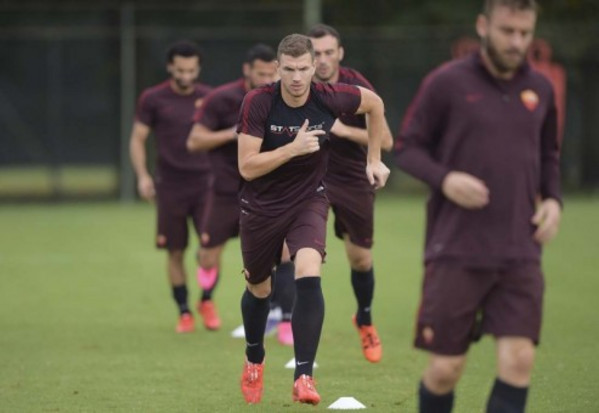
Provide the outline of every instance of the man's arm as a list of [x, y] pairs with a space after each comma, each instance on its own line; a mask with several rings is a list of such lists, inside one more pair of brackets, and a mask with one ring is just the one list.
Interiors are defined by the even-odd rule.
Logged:
[[154, 183], [148, 171], [146, 164], [147, 160], [146, 153], [146, 142], [150, 132], [150, 127], [139, 121], [135, 121], [130, 138], [130, 157], [138, 182], [137, 188], [141, 197], [146, 200], [152, 200], [155, 195], [155, 190]]
[[294, 157], [316, 152], [320, 149], [318, 141], [318, 136], [326, 133], [320, 130], [307, 131], [308, 123], [307, 119], [298, 132], [294, 140], [290, 143], [280, 147], [272, 151], [260, 152], [263, 139], [249, 135], [244, 133], [240, 133], [238, 139], [238, 163], [240, 174], [247, 182], [265, 175], [274, 170]]
[[382, 99], [375, 93], [365, 88], [358, 86], [361, 96], [361, 102], [356, 114], [366, 114], [368, 118], [367, 126], [368, 138], [368, 143], [367, 164], [366, 173], [370, 183], [376, 188], [383, 188], [391, 171], [381, 162], [381, 145], [382, 139], [385, 129], [386, 121], [384, 115], [384, 105]]
[[[364, 146], [368, 146], [368, 134], [367, 129], [346, 125], [339, 119], [337, 119], [332, 127], [331, 132], [338, 136], [352, 141]], [[387, 152], [391, 150], [393, 145], [393, 138], [390, 129], [386, 120], [385, 121], [385, 131], [382, 138], [381, 144], [381, 148]], [[367, 122], [370, 120], [366, 117]]]
[[426, 78], [406, 113], [400, 133], [396, 143], [396, 162], [399, 167], [416, 178], [426, 183], [432, 188], [441, 192], [450, 200], [463, 208], [476, 209], [484, 207], [489, 201], [489, 191], [484, 182], [471, 174], [451, 170], [433, 158], [431, 153], [437, 145], [437, 141], [442, 133], [443, 117], [447, 112], [447, 104], [443, 99], [448, 95], [442, 91], [445, 83], [438, 81], [432, 74]]
[[562, 197], [561, 199], [560, 170], [559, 160], [560, 158], [560, 149], [558, 140], [557, 111], [554, 101], [553, 94], [550, 98], [551, 105], [546, 116], [541, 132], [541, 193], [542, 201], [538, 206], [535, 214], [530, 221], [538, 227], [534, 235], [535, 240], [541, 243], [547, 243], [557, 235], [561, 219]]
[[217, 131], [213, 131], [202, 124], [198, 123], [195, 123], [192, 128], [186, 142], [187, 149], [193, 152], [210, 150], [219, 146], [221, 146], [229, 142], [234, 141], [237, 137], [235, 126]]

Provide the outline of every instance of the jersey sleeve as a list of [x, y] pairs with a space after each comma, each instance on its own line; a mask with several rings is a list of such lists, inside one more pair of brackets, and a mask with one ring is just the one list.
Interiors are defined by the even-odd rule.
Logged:
[[553, 91], [550, 96], [550, 102], [541, 131], [541, 195], [543, 199], [552, 198], [557, 200], [561, 204], [562, 202], [560, 170], [560, 152], [558, 128], [557, 123], [558, 116]]
[[441, 133], [445, 115], [448, 111], [448, 92], [445, 83], [433, 72], [422, 83], [416, 95], [405, 114], [395, 146], [396, 163], [402, 169], [414, 177], [423, 181], [433, 188], [440, 189], [444, 178], [449, 173], [449, 169], [435, 160], [433, 154]]
[[237, 129], [238, 134], [242, 133], [259, 138], [263, 139], [265, 135], [265, 127], [272, 100], [272, 96], [263, 89], [259, 88], [248, 92], [244, 98], [239, 114]]
[[156, 113], [154, 101], [149, 91], [145, 91], [140, 96], [137, 103], [135, 119], [140, 122], [152, 128], [154, 125]]
[[355, 114], [361, 103], [361, 94], [360, 90], [357, 86], [341, 83], [332, 84], [324, 83], [318, 83], [316, 86], [316, 90], [320, 95], [322, 101], [326, 104], [336, 117]]
[[200, 124], [204, 126], [210, 130], [214, 131], [218, 130], [219, 125], [220, 113], [220, 109], [222, 105], [217, 95], [213, 94], [208, 94], [204, 99], [201, 106], [196, 110], [193, 119], [194, 123]]
[[363, 87], [372, 91], [376, 93], [376, 91], [372, 84], [359, 72], [354, 70], [352, 74], [355, 80], [355, 81], [351, 83], [362, 87]]

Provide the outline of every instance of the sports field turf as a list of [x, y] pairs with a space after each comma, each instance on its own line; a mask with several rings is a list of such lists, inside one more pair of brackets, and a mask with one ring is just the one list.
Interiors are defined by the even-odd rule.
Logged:
[[[349, 320], [355, 307], [342, 245], [330, 235], [323, 281], [327, 312], [315, 372], [322, 403], [316, 408], [291, 403], [292, 371], [282, 367], [292, 356], [292, 349], [279, 346], [274, 337], [268, 337], [264, 395], [262, 405], [245, 406], [238, 387], [243, 358], [243, 340], [229, 338], [229, 332], [240, 323], [239, 299], [244, 286], [237, 241], [227, 246], [223, 276], [215, 297], [223, 320], [223, 330], [213, 333], [200, 328], [190, 335], [175, 335], [176, 312], [166, 280], [164, 254], [153, 249], [154, 210], [146, 204], [123, 206], [118, 204], [16, 205], [0, 206], [0, 412], [131, 412], [277, 412], [322, 411], [340, 396], [353, 396], [375, 412], [415, 412], [416, 404], [415, 390], [426, 356], [410, 347], [420, 285], [423, 214], [422, 197], [380, 197], [377, 207], [375, 266], [377, 280], [373, 313], [385, 349], [382, 363], [370, 366], [362, 357], [358, 337]], [[599, 371], [599, 321], [599, 198], [567, 198], [561, 235], [546, 251], [545, 268], [547, 289], [543, 335], [529, 401], [529, 412], [599, 412], [597, 398]], [[455, 412], [481, 412], [494, 376], [493, 343], [488, 337], [472, 349], [464, 378], [458, 388]], [[193, 254], [187, 254], [188, 267], [192, 276]], [[198, 296], [194, 277], [190, 277], [193, 296]]]

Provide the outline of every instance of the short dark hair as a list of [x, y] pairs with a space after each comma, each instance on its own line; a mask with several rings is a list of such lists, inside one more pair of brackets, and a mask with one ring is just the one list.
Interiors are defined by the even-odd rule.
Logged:
[[307, 35], [312, 38], [320, 38], [324, 37], [328, 35], [332, 36], [337, 39], [338, 45], [341, 46], [341, 38], [339, 33], [336, 29], [331, 26], [324, 24], [317, 24], [308, 31]]
[[314, 58], [314, 49], [311, 41], [309, 37], [305, 35], [295, 33], [287, 36], [282, 39], [278, 46], [277, 55], [278, 60], [284, 54], [296, 58], [308, 53]]
[[171, 44], [167, 50], [166, 57], [168, 63], [172, 63], [175, 56], [190, 57], [196, 56], [201, 63], [202, 58], [202, 54], [197, 44], [193, 42], [186, 40], [182, 40]]
[[498, 6], [506, 6], [513, 10], [531, 10], [538, 13], [538, 5], [536, 0], [484, 0], [483, 9], [483, 14], [488, 17], [490, 16], [494, 8]]
[[257, 43], [248, 50], [246, 54], [245, 63], [253, 64], [256, 60], [260, 60], [266, 62], [271, 62], [276, 60], [276, 56], [275, 52], [273, 48], [265, 44], [261, 43]]

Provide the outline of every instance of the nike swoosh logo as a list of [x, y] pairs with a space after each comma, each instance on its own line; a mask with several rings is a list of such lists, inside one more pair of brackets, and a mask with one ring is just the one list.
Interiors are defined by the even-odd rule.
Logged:
[[249, 347], [254, 347], [259, 345], [259, 343], [247, 343], [246, 341], [246, 346]]
[[301, 362], [298, 361], [296, 364], [299, 366], [304, 365], [309, 363], [309, 361], [305, 361]]

